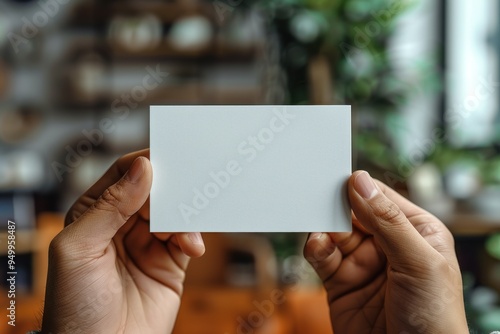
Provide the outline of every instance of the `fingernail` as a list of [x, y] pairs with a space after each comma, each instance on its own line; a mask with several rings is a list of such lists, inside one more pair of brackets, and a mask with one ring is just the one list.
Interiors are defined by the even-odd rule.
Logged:
[[130, 168], [127, 172], [125, 176], [125, 179], [132, 183], [137, 183], [144, 172], [144, 164], [142, 160], [144, 158], [140, 157], [139, 157], [135, 159]]
[[356, 176], [356, 178], [354, 182], [354, 188], [358, 194], [364, 198], [365, 199], [370, 199], [374, 197], [378, 192], [378, 190], [373, 180], [370, 175], [366, 172], [362, 172]]
[[196, 245], [203, 245], [203, 240], [200, 233], [196, 232], [194, 233], [188, 233], [188, 236], [192, 243]]

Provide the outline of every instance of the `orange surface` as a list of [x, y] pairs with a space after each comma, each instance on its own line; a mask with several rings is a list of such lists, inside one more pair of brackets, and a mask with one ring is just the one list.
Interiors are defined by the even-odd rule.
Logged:
[[174, 334], [196, 333], [203, 334], [332, 334], [325, 292], [318, 288], [303, 288], [291, 290], [287, 288], [274, 290], [279, 298], [272, 297], [270, 292], [266, 295], [257, 296], [255, 290], [251, 289], [222, 288], [187, 288], [184, 294]]
[[[175, 328], [173, 334], [303, 334], [332, 334], [324, 289], [317, 287], [281, 287], [262, 285], [246, 288], [238, 288], [221, 285], [204, 284], [200, 286], [187, 284]], [[14, 334], [25, 333], [30, 330], [37, 329], [40, 323], [42, 312], [47, 266], [48, 247], [53, 237], [62, 229], [64, 218], [60, 215], [44, 214], [39, 217], [36, 242], [33, 246], [34, 254], [34, 283], [32, 295], [23, 296], [19, 295], [16, 299], [16, 327], [8, 326], [6, 316], [0, 323], [0, 334]], [[0, 291], [0, 306], [5, 310], [8, 302], [6, 291]]]

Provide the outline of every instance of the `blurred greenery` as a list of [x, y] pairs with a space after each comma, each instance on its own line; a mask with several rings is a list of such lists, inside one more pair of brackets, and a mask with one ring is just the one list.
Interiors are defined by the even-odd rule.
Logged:
[[[396, 19], [418, 0], [294, 0], [262, 0], [256, 2], [279, 37], [281, 46], [281, 63], [286, 72], [289, 96], [287, 102], [291, 104], [309, 104], [308, 66], [312, 58], [318, 55], [325, 55], [331, 64], [334, 104], [352, 104], [354, 113], [358, 110], [368, 110], [374, 122], [369, 122], [368, 126], [358, 126], [363, 129], [355, 134], [354, 149], [368, 160], [387, 170], [394, 169], [397, 165], [394, 143], [398, 135], [400, 119], [399, 108], [406, 101], [408, 93], [414, 88], [407, 83], [401, 82], [390, 62], [388, 51], [388, 42], [396, 26]], [[270, 237], [280, 261], [293, 254], [302, 246], [297, 244], [299, 239], [294, 234], [278, 234]], [[415, 65], [429, 74], [429, 63], [423, 62]], [[435, 78], [425, 85], [431, 90], [437, 85]]]
[[463, 148], [457, 148], [446, 144], [436, 145], [436, 148], [428, 158], [430, 160], [444, 173], [448, 167], [457, 163], [473, 165], [477, 169], [478, 173], [481, 177], [481, 182], [485, 185], [500, 185], [500, 157], [498, 154], [498, 150], [494, 147], [484, 147], [480, 149], [476, 148], [469, 149]]
[[[256, 2], [264, 9], [280, 38], [282, 50], [282, 64], [286, 71], [288, 79], [289, 104], [309, 104], [307, 68], [312, 57], [323, 54], [330, 60], [335, 104], [349, 104], [353, 106], [354, 135], [353, 142], [360, 166], [355, 167], [399, 173], [401, 151], [400, 140], [406, 130], [405, 122], [401, 109], [413, 93], [435, 93], [443, 90], [443, 80], [436, 66], [438, 55], [424, 56], [412, 65], [419, 77], [406, 79], [397, 74], [390, 57], [389, 42], [397, 26], [398, 19], [417, 4], [419, 0], [264, 0]], [[474, 150], [454, 148], [445, 141], [437, 142], [421, 161], [432, 161], [444, 172], [447, 167], [460, 161], [471, 162], [476, 166], [485, 184], [500, 184], [500, 161], [497, 148]]]
[[277, 259], [280, 263], [287, 258], [294, 255], [297, 255], [297, 250], [302, 246], [297, 244], [300, 242], [298, 241], [302, 239], [300, 234], [296, 233], [274, 233], [270, 234], [267, 234], [276, 252]]
[[500, 260], [500, 234], [494, 234], [487, 239], [486, 244], [486, 249], [489, 255], [498, 260]]
[[[412, 84], [402, 81], [391, 64], [388, 43], [396, 27], [397, 19], [410, 8], [418, 3], [418, 0], [405, 1], [401, 0], [262, 0], [259, 4], [268, 15], [281, 40], [282, 52], [282, 64], [286, 71], [288, 78], [289, 104], [309, 104], [307, 68], [311, 58], [317, 55], [325, 55], [330, 61], [333, 87], [334, 104], [352, 104], [354, 113], [365, 110], [369, 115], [370, 122], [356, 125], [359, 130], [354, 139], [355, 148], [361, 159], [366, 160], [382, 169], [395, 171], [398, 164], [397, 144], [401, 129], [400, 108], [407, 100], [409, 93], [416, 88]], [[425, 73], [418, 87], [435, 91], [441, 88], [440, 77], [431, 69], [434, 65], [432, 61], [423, 60], [414, 66]]]
[[491, 332], [499, 329], [500, 327], [500, 308], [498, 308], [493, 310], [486, 312], [479, 317], [479, 323], [482, 329], [483, 329], [488, 332]]

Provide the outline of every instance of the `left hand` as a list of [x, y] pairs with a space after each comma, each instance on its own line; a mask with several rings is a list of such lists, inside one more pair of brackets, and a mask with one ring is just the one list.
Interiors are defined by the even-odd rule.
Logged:
[[200, 233], [182, 233], [178, 234], [164, 233], [153, 234], [149, 232], [149, 194], [152, 183], [152, 168], [149, 159], [149, 149], [127, 155], [118, 160], [95, 185], [79, 198], [67, 214], [65, 228], [52, 241], [49, 253], [49, 271], [42, 327], [42, 333], [168, 333], [172, 331], [180, 304], [186, 268], [190, 257], [203, 255], [205, 248]]

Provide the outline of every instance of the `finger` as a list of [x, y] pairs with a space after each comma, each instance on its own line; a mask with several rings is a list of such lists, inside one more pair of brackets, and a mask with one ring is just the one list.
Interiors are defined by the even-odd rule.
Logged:
[[[143, 221], [148, 222], [149, 222], [150, 218], [150, 197], [148, 197], [146, 201], [137, 213], [137, 218]], [[115, 240], [119, 241], [120, 240], [126, 235], [127, 235], [132, 228], [135, 224], [136, 222], [137, 221], [133, 220], [128, 219], [130, 220], [124, 224], [117, 232], [115, 235]]]
[[105, 173], [86, 193], [87, 194], [92, 197], [97, 198], [111, 185], [115, 183], [122, 178], [122, 177], [130, 168], [134, 162], [138, 157], [145, 157], [149, 159], [150, 153], [150, 149], [144, 149], [144, 150], [133, 152], [125, 155], [119, 158]]
[[182, 291], [182, 283], [185, 270], [189, 262], [189, 257], [181, 250], [179, 246], [170, 241], [174, 239], [173, 235], [166, 243], [152, 235], [149, 230], [149, 224], [142, 220], [137, 222], [126, 236], [123, 241], [126, 256], [123, 260], [128, 264], [129, 261], [143, 273], [161, 283], [170, 287], [180, 295]]
[[319, 276], [329, 276], [333, 274], [333, 270], [335, 270], [336, 266], [331, 266], [327, 264], [323, 265], [318, 262], [329, 261], [333, 260], [327, 256], [330, 252], [334, 252], [338, 248], [340, 255], [338, 259], [336, 254], [333, 258], [336, 261], [341, 261], [343, 257], [346, 257], [359, 247], [359, 246], [368, 235], [367, 231], [365, 229], [358, 221], [353, 212], [352, 217], [353, 227], [352, 232], [320, 233], [310, 233], [304, 247], [304, 255], [306, 258], [315, 269], [323, 268], [327, 273]]
[[205, 248], [204, 242], [202, 237], [200, 233], [189, 232], [191, 233], [177, 233], [179, 234], [171, 233], [152, 233], [156, 238], [164, 242], [168, 241], [169, 239], [176, 245], [186, 250], [186, 254], [192, 257], [198, 257], [204, 254]]
[[149, 158], [150, 151], [148, 148], [140, 151], [135, 152], [125, 155], [117, 160], [94, 185], [89, 188], [72, 206], [67, 215], [65, 221], [65, 227], [73, 222], [95, 202], [107, 188], [119, 181], [129, 169], [134, 161], [139, 157], [142, 156]]
[[337, 272], [342, 262], [342, 255], [340, 251], [327, 233], [311, 233], [308, 238], [305, 244], [303, 253], [305, 258], [315, 270], [322, 281], [326, 280]]
[[398, 195], [389, 192], [391, 197], [386, 196], [374, 182], [367, 172], [355, 172], [351, 177], [348, 184], [350, 202], [353, 211], [361, 224], [365, 227], [368, 232], [373, 234], [376, 240], [386, 255], [390, 264], [394, 270], [410, 274], [414, 274], [416, 266], [422, 266], [436, 258], [438, 254], [419, 233], [409, 221], [405, 214], [395, 202], [399, 203], [405, 210], [409, 210], [415, 213], [417, 208], [411, 206]]
[[205, 247], [203, 239], [200, 233], [196, 232], [192, 233], [182, 233], [176, 234], [173, 238], [172, 242], [178, 245], [183, 252], [190, 257], [199, 257], [203, 255], [205, 251]]
[[330, 261], [333, 259], [328, 257], [329, 254], [335, 252], [337, 248], [341, 258], [332, 257], [336, 262], [347, 256], [359, 247], [359, 246], [368, 235], [362, 226], [357, 222], [357, 218], [353, 214], [353, 228], [352, 232], [322, 233], [310, 233], [304, 247], [304, 255], [311, 265], [317, 269], [322, 268], [327, 271], [327, 275], [333, 275], [332, 269], [335, 269], [335, 266], [323, 265], [319, 262], [326, 261]]
[[446, 257], [449, 263], [454, 263], [454, 265], [458, 267], [455, 250], [453, 236], [446, 226], [437, 218], [432, 214], [416, 205], [400, 195], [395, 191], [378, 180], [374, 180], [377, 186], [383, 193], [401, 209], [411, 223], [433, 248]]
[[375, 243], [372, 236], [364, 239], [352, 253], [343, 257], [341, 265], [335, 273], [326, 281], [324, 281], [324, 285], [327, 290], [331, 299], [336, 299], [351, 292], [358, 290], [374, 281], [374, 279], [386, 270], [386, 265], [387, 261], [385, 256]]
[[91, 245], [94, 252], [103, 252], [117, 232], [127, 221], [127, 220], [141, 208], [149, 196], [152, 182], [152, 169], [149, 160], [143, 157], [135, 158], [135, 160], [128, 171], [119, 181], [107, 188], [97, 200], [74, 223], [67, 227], [68, 233], [72, 233], [75, 239], [82, 244]]
[[173, 233], [156, 232], [152, 234], [158, 239], [165, 242], [166, 241], [171, 238], [174, 234], [175, 233]]
[[145, 203], [140, 209], [138, 212], [138, 213], [141, 217], [143, 220], [148, 221], [150, 220], [150, 197], [148, 197]]
[[428, 214], [429, 216], [433, 216], [429, 212], [423, 209], [410, 201], [385, 184], [378, 180], [374, 179], [376, 186], [382, 193], [399, 207], [408, 218], [424, 214]]
[[353, 224], [353, 232], [344, 232], [330, 233], [329, 235], [333, 242], [339, 249], [344, 257], [350, 254], [358, 248], [359, 246], [368, 235], [362, 232]]
[[173, 243], [181, 248], [185, 254], [191, 257], [199, 257], [203, 255], [205, 251], [205, 247], [203, 239], [200, 233], [181, 233], [177, 234], [171, 233], [154, 233], [154, 236], [158, 239], [164, 242], [169, 240]]
[[[365, 235], [360, 241], [356, 235], [352, 235], [353, 239], [350, 242], [348, 233], [342, 233], [322, 234], [316, 233], [311, 235], [306, 243], [304, 254], [306, 258], [313, 267], [329, 292], [329, 297], [334, 299], [359, 288], [371, 282], [385, 267], [385, 257], [377, 247], [370, 236]], [[345, 247], [349, 248], [356, 243], [356, 249], [348, 249], [352, 252], [347, 255], [342, 252], [340, 247], [334, 242], [333, 237], [340, 237], [345, 243]]]
[[358, 230], [362, 233], [367, 235], [369, 234], [365, 227], [361, 224], [353, 212], [351, 210], [352, 214], [352, 220], [353, 228], [359, 229]]

